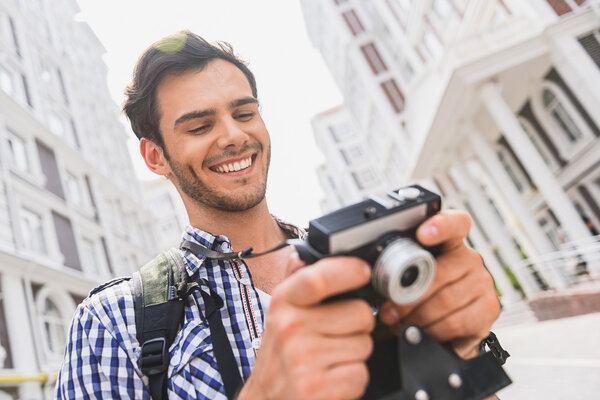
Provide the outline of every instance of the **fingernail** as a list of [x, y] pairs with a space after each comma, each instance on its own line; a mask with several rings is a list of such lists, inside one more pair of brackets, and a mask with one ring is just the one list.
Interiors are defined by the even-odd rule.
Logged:
[[424, 226], [421, 230], [422, 235], [424, 235], [430, 238], [435, 238], [439, 233], [438, 227], [432, 224], [429, 224]]

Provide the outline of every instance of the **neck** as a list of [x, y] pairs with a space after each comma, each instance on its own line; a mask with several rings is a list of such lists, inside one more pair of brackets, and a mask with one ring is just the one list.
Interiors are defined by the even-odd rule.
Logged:
[[208, 208], [186, 205], [191, 225], [198, 228], [216, 235], [222, 235], [226, 236], [230, 239], [233, 249], [236, 251], [242, 250], [248, 247], [252, 247], [255, 253], [261, 252], [269, 249], [287, 238], [270, 214], [265, 198], [259, 204], [251, 209], [240, 212], [230, 212]]

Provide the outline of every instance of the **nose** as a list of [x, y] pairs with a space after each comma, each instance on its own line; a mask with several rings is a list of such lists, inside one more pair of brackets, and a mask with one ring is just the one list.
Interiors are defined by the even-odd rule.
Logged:
[[238, 147], [242, 146], [248, 139], [248, 135], [234, 118], [228, 116], [222, 123], [222, 129], [217, 143], [219, 147], [225, 149], [225, 148]]

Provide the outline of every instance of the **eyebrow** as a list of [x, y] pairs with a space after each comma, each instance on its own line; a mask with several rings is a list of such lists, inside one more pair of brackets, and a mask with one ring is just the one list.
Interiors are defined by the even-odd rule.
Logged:
[[[210, 109], [194, 111], [184, 114], [177, 118], [174, 123], [174, 129], [180, 124], [190, 120], [202, 118], [207, 116], [211, 116], [216, 115], [216, 109], [210, 107]], [[248, 96], [249, 97], [245, 97], [231, 101], [228, 106], [229, 110], [248, 104], [258, 104], [258, 100], [256, 98]]]

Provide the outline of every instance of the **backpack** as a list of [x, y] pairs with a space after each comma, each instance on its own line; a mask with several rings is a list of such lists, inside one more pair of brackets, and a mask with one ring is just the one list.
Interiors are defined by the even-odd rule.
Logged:
[[224, 304], [219, 295], [211, 289], [209, 283], [203, 277], [197, 282], [191, 282], [185, 268], [185, 263], [178, 249], [173, 248], [160, 254], [133, 273], [133, 294], [135, 313], [136, 335], [141, 347], [141, 351], [138, 363], [143, 374], [148, 377], [151, 397], [155, 400], [167, 399], [167, 375], [169, 363], [169, 349], [184, 321], [185, 300], [194, 291], [199, 290], [205, 305], [205, 318], [208, 320], [215, 358], [224, 383], [226, 394], [232, 400], [242, 386], [242, 379], [221, 319], [219, 310]]

